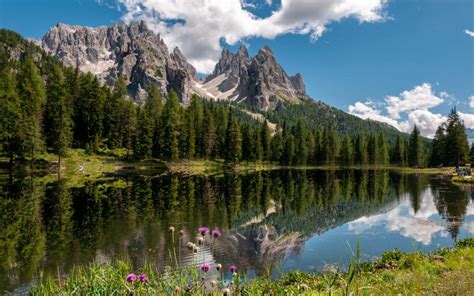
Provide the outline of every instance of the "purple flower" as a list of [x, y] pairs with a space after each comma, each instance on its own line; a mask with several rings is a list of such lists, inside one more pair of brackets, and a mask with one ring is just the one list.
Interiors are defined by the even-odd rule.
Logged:
[[211, 271], [210, 270], [211, 268], [209, 264], [207, 263], [205, 263], [201, 265], [201, 270], [205, 272]]
[[131, 273], [132, 274], [128, 274], [126, 278], [126, 281], [129, 283], [133, 282], [137, 280], [137, 276], [135, 274]]
[[237, 266], [233, 265], [232, 264], [229, 268], [232, 273], [233, 273], [237, 271]]
[[218, 229], [214, 229], [212, 232], [212, 236], [215, 238], [217, 238], [221, 237], [222, 234], [220, 230]]
[[201, 235], [205, 236], [204, 235], [209, 232], [209, 229], [206, 227], [199, 227], [199, 233], [200, 231]]
[[141, 274], [140, 273], [139, 278], [141, 282], [145, 282], [149, 279], [148, 278], [146, 274]]

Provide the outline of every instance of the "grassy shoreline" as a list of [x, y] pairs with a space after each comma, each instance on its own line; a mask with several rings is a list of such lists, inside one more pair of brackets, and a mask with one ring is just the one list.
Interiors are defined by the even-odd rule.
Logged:
[[[281, 169], [320, 169], [325, 170], [348, 169], [360, 169], [391, 170], [403, 173], [438, 174], [448, 174], [454, 170], [450, 167], [440, 168], [418, 168], [402, 167], [390, 165], [352, 165], [348, 166], [334, 165], [299, 165], [301, 166], [282, 165], [266, 161], [256, 162], [247, 162], [243, 161], [234, 165], [226, 163], [222, 160], [193, 159], [168, 162], [157, 159], [150, 159], [142, 161], [125, 161], [127, 153], [125, 149], [106, 150], [99, 154], [88, 154], [82, 149], [70, 149], [67, 155], [62, 159], [61, 166], [61, 175], [66, 178], [85, 178], [89, 179], [103, 176], [108, 173], [124, 172], [140, 174], [141, 173], [152, 173], [158, 171], [165, 171], [173, 173], [178, 173], [194, 175], [209, 175], [232, 171], [237, 172], [250, 172]], [[36, 161], [39, 165], [35, 173], [38, 171], [56, 176], [58, 160], [56, 155], [45, 153], [36, 157]], [[0, 158], [0, 162], [5, 169], [8, 165], [6, 158]], [[24, 167], [27, 167], [28, 161], [23, 161]]]
[[[370, 262], [356, 263], [353, 278], [349, 272], [342, 272], [333, 267], [327, 267], [323, 273], [290, 272], [274, 280], [269, 277], [252, 279], [244, 283], [244, 275], [238, 275], [232, 280], [225, 282], [217, 281], [213, 288], [209, 281], [212, 272], [216, 275], [215, 266], [211, 266], [212, 271], [205, 275], [208, 280], [203, 280], [204, 274], [194, 270], [169, 271], [166, 277], [152, 272], [151, 266], [134, 271], [128, 263], [121, 261], [105, 264], [96, 264], [76, 269], [65, 279], [42, 278], [30, 291], [30, 295], [69, 295], [73, 293], [81, 295], [131, 295], [131, 290], [136, 295], [221, 295], [229, 291], [234, 295], [376, 295], [423, 295], [427, 294], [452, 295], [472, 295], [474, 288], [474, 237], [457, 242], [455, 248], [443, 248], [425, 255], [420, 252], [404, 253], [397, 250], [386, 252], [380, 257]], [[124, 279], [131, 272], [148, 274], [148, 281], [128, 283]]]

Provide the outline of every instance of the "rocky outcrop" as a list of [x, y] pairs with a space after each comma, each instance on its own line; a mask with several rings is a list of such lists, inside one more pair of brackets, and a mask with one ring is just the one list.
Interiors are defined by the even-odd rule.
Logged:
[[237, 53], [233, 54], [225, 48], [223, 51], [221, 57], [214, 69], [213, 73], [206, 78], [201, 88], [205, 90], [205, 95], [218, 99], [227, 99], [246, 103], [254, 107], [265, 110], [274, 108], [283, 101], [298, 102], [302, 98], [307, 98], [304, 83], [302, 77], [299, 73], [292, 77], [288, 76], [276, 59], [271, 49], [267, 46], [261, 49], [254, 58], [250, 58], [245, 47], [241, 46]]
[[140, 22], [133, 22], [128, 26], [122, 23], [117, 23], [110, 27], [102, 26], [94, 28], [82, 26], [71, 26], [63, 24], [59, 24], [49, 30], [41, 41], [43, 49], [59, 58], [67, 65], [78, 66], [80, 70], [97, 75], [102, 82], [113, 85], [119, 75], [125, 79], [128, 85], [129, 94], [139, 100], [143, 99], [149, 84], [156, 84], [165, 95], [171, 89], [175, 90], [184, 102], [188, 99], [191, 83], [195, 78], [196, 71], [177, 48], [170, 54], [166, 45], [159, 35], [148, 29], [145, 22]]
[[196, 71], [177, 47], [170, 54], [163, 39], [148, 28], [145, 22], [132, 22], [129, 26], [119, 22], [112, 26], [88, 27], [59, 24], [49, 30], [41, 41], [42, 48], [57, 57], [67, 65], [74, 66], [85, 72], [92, 72], [104, 83], [112, 86], [120, 75], [127, 81], [129, 94], [140, 101], [146, 96], [146, 89], [152, 84], [156, 84], [165, 95], [173, 88], [185, 103], [193, 92], [208, 98], [241, 102], [265, 110], [276, 108], [282, 101], [297, 102], [302, 98], [307, 97], [303, 80], [300, 74], [290, 77], [277, 62], [272, 50], [268, 47], [262, 48], [255, 57], [250, 57], [246, 48], [242, 45], [235, 54], [224, 48], [221, 56], [212, 73], [201, 82], [196, 77]]

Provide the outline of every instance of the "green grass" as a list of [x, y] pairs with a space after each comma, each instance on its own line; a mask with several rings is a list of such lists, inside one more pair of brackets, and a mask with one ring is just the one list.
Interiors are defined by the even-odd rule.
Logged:
[[[230, 281], [222, 281], [214, 267], [206, 274], [195, 269], [175, 269], [167, 268], [165, 275], [155, 273], [149, 265], [134, 271], [128, 263], [121, 261], [108, 264], [95, 264], [75, 269], [66, 279], [41, 278], [39, 283], [33, 286], [30, 295], [126, 295], [133, 291], [137, 295], [170, 295], [174, 293], [179, 295], [222, 295], [227, 288], [235, 295], [436, 295], [473, 295], [474, 287], [474, 238], [460, 240], [454, 248], [443, 248], [427, 255], [418, 252], [412, 253], [405, 253], [395, 250], [385, 253], [379, 258], [371, 262], [359, 263], [357, 257], [353, 258], [349, 272], [342, 272], [337, 268], [329, 266], [321, 273], [288, 272], [275, 281], [267, 277], [245, 281], [244, 275], [237, 275]], [[148, 274], [148, 281], [128, 283], [124, 279], [131, 272]], [[217, 280], [212, 288], [209, 280], [212, 273]], [[180, 293], [175, 293], [176, 286]]]

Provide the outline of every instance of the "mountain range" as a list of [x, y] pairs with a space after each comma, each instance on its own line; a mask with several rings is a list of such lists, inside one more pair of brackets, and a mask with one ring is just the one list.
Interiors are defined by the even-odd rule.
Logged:
[[293, 76], [288, 75], [279, 63], [270, 47], [266, 46], [260, 49], [255, 56], [250, 56], [246, 48], [242, 46], [234, 54], [225, 48], [212, 73], [205, 77], [198, 77], [196, 69], [189, 63], [178, 47], [170, 51], [161, 36], [149, 29], [144, 21], [129, 23], [117, 23], [111, 26], [90, 27], [73, 25], [58, 24], [50, 29], [41, 40], [29, 40], [42, 49], [44, 55], [56, 58], [67, 66], [77, 67], [84, 72], [90, 72], [97, 76], [103, 84], [114, 85], [119, 76], [125, 80], [129, 95], [139, 103], [145, 99], [147, 90], [151, 84], [158, 86], [165, 97], [171, 89], [177, 93], [182, 103], [188, 103], [193, 93], [212, 100], [227, 101], [258, 120], [267, 119], [271, 127], [295, 124], [297, 119], [303, 121], [307, 128], [315, 130], [321, 127], [334, 127], [338, 132], [351, 134], [375, 132], [383, 132], [391, 142], [401, 133], [395, 128], [385, 123], [374, 121], [369, 119], [365, 120], [333, 107], [323, 102], [314, 100], [307, 95], [302, 75], [298, 73]]
[[250, 57], [245, 47], [241, 46], [236, 54], [224, 49], [221, 56], [212, 73], [203, 79], [197, 78], [195, 69], [176, 46], [171, 53], [161, 37], [149, 29], [144, 21], [133, 22], [128, 26], [122, 23], [117, 23], [111, 26], [90, 27], [59, 24], [51, 28], [45, 35], [39, 44], [45, 51], [57, 57], [66, 65], [77, 66], [84, 72], [91, 72], [98, 76], [102, 82], [113, 85], [119, 74], [127, 81], [129, 94], [138, 100], [143, 100], [149, 84], [157, 84], [164, 94], [173, 88], [185, 103], [193, 93], [212, 99], [227, 100], [246, 104], [264, 110], [274, 109], [283, 101], [296, 102], [307, 97], [303, 80], [301, 75], [289, 76], [277, 61], [270, 47], [263, 47], [254, 57]]

